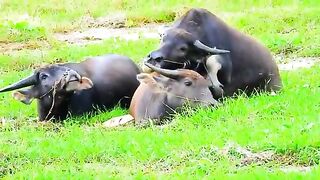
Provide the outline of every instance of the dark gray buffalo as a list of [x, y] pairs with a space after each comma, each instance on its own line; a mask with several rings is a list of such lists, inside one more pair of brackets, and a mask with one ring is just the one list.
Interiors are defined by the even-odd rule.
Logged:
[[[248, 94], [257, 91], [276, 91], [280, 89], [282, 85], [277, 66], [272, 56], [268, 50], [254, 39], [240, 32], [229, 26], [217, 17], [205, 9], [191, 9], [181, 18], [174, 23], [171, 28], [164, 33], [162, 39], [159, 49], [152, 52], [149, 55], [144, 61], [159, 67], [169, 69], [185, 68], [194, 70], [204, 76], [211, 81], [211, 89], [216, 99], [225, 96], [231, 96], [240, 89]], [[148, 72], [148, 68], [144, 68], [144, 72]]]
[[31, 86], [30, 88], [16, 91], [13, 95], [16, 99], [26, 104], [30, 104], [33, 99], [38, 99], [38, 111], [40, 120], [48, 120], [52, 118], [56, 120], [62, 120], [66, 118], [68, 114], [73, 115], [79, 115], [90, 112], [94, 112], [97, 108], [102, 109], [112, 108], [119, 103], [124, 107], [129, 107], [131, 99], [136, 89], [140, 85], [135, 76], [140, 72], [138, 68], [128, 57], [117, 55], [107, 55], [97, 57], [89, 58], [82, 62], [78, 63], [71, 63], [52, 65], [38, 69], [30, 76], [18, 82], [0, 90], [0, 93]]
[[217, 101], [213, 97], [208, 87], [209, 85], [208, 81], [202, 76], [195, 71], [184, 69], [173, 70], [161, 69], [149, 64], [146, 65], [157, 73], [150, 74], [142, 73], [137, 75], [137, 79], [140, 81], [140, 85], [137, 89], [132, 99], [129, 111], [130, 111], [130, 115], [123, 116], [114, 118], [104, 123], [105, 127], [111, 127], [126, 123], [135, 119], [135, 124], [140, 126], [143, 125], [148, 124], [149, 120], [156, 124], [162, 124], [168, 118], [182, 107], [185, 105], [194, 106], [207, 106], [216, 105]]

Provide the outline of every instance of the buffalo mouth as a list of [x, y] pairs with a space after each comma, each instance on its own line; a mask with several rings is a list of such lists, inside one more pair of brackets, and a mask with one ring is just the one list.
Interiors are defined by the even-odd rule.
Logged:
[[168, 59], [164, 59], [163, 62], [166, 62], [164, 63], [175, 65], [175, 67], [173, 68], [169, 68], [172, 69], [183, 69], [187, 68], [190, 64], [190, 61], [180, 62], [173, 61]]
[[[151, 64], [156, 67], [164, 69], [174, 70], [179, 69], [187, 69], [191, 67], [191, 63], [190, 61], [182, 62], [178, 62], [167, 59], [163, 59], [160, 61], [155, 61], [151, 59], [152, 60], [144, 61], [144, 63], [142, 65], [142, 71], [146, 73], [150, 73], [154, 71], [149, 67], [145, 64]], [[162, 62], [164, 63], [161, 63]]]

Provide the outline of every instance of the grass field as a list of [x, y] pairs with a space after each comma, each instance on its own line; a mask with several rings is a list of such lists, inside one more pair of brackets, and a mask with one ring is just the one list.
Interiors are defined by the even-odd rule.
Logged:
[[[320, 175], [320, 91], [319, 76], [320, 65], [307, 69], [301, 69], [293, 71], [281, 71], [284, 87], [280, 93], [274, 96], [262, 94], [250, 98], [243, 96], [227, 100], [225, 104], [215, 109], [205, 109], [189, 110], [176, 116], [171, 124], [164, 127], [153, 127], [142, 129], [131, 126], [105, 130], [99, 123], [112, 117], [125, 114], [126, 110], [116, 108], [110, 112], [102, 113], [94, 117], [70, 118], [62, 124], [40, 124], [36, 122], [37, 115], [35, 102], [28, 107], [12, 99], [10, 93], [0, 94], [0, 178], [11, 179], [23, 178], [52, 179], [63, 178], [87, 179], [122, 178], [183, 179], [212, 178], [223, 179], [227, 178], [238, 179], [250, 178], [261, 179], [317, 179]], [[157, 47], [159, 39], [144, 39], [137, 41], [126, 41], [119, 39], [106, 40], [101, 43], [81, 46], [58, 41], [54, 37], [54, 33], [87, 29], [91, 25], [85, 20], [111, 16], [119, 12], [126, 16], [125, 27], [140, 26], [147, 23], [170, 23], [182, 14], [190, 7], [205, 7], [214, 12], [234, 27], [255, 37], [269, 48], [274, 55], [286, 57], [288, 61], [295, 57], [320, 57], [320, 2], [316, 0], [299, 1], [295, 0], [264, 1], [260, 0], [240, 0], [232, 2], [224, 0], [215, 1], [177, 0], [168, 1], [152, 0], [114, 0], [108, 1], [96, 0], [93, 4], [83, 0], [75, 1], [58, 0], [42, 1], [0, 0], [0, 87], [10, 84], [30, 73], [35, 68], [46, 63], [80, 61], [86, 57], [110, 53], [124, 54], [139, 62], [148, 52]], [[12, 50], [11, 46], [20, 47], [21, 50]]]

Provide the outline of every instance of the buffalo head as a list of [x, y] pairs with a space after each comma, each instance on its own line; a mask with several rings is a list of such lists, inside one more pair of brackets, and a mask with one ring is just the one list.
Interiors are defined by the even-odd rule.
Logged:
[[[161, 41], [160, 48], [154, 51], [152, 51], [144, 61], [145, 63], [149, 63], [158, 67], [167, 69], [190, 68], [192, 69], [191, 65], [195, 65], [200, 63], [204, 63], [204, 61], [208, 55], [219, 54], [225, 54], [230, 52], [226, 50], [217, 49], [210, 47], [204, 44], [197, 38], [191, 33], [183, 29], [177, 28], [173, 28], [166, 31], [163, 36]], [[145, 72], [151, 71], [150, 69], [144, 66], [143, 68]]]
[[113, 127], [128, 123], [134, 120], [136, 125], [141, 126], [147, 125], [150, 119], [154, 124], [161, 124], [165, 122], [164, 119], [166, 119], [179, 110], [185, 104], [193, 106], [195, 105], [200, 106], [205, 106], [216, 105], [217, 101], [213, 97], [208, 87], [208, 81], [198, 73], [192, 70], [183, 69], [171, 70], [159, 68], [146, 62], [146, 66], [156, 72], [153, 73], [142, 73], [137, 75], [140, 85], [135, 92], [130, 105], [130, 115], [128, 115], [112, 118], [104, 123], [104, 127]]
[[185, 104], [203, 106], [215, 105], [217, 102], [213, 97], [208, 87], [208, 81], [204, 79], [201, 75], [194, 71], [185, 69], [170, 70], [159, 68], [147, 63], [146, 65], [157, 73], [150, 74], [144, 73], [137, 75], [137, 78], [141, 84], [135, 92], [130, 108], [130, 114], [135, 118], [135, 122], [140, 125], [148, 122], [148, 119], [152, 119], [157, 124], [162, 122], [161, 120], [172, 114], [179, 108]]
[[[195, 35], [183, 29], [179, 28], [174, 28], [167, 30], [163, 36], [159, 49], [152, 51], [144, 61], [144, 63], [149, 63], [159, 68], [172, 69], [172, 70], [181, 68], [186, 69], [190, 69], [196, 71], [207, 78], [211, 82], [209, 85], [210, 88], [214, 97], [219, 98], [223, 96], [223, 84], [220, 83], [218, 77], [218, 71], [221, 71], [221, 78], [224, 83], [229, 83], [230, 81], [232, 69], [232, 64], [229, 58], [230, 51], [210, 47], [201, 42]], [[151, 69], [144, 65], [142, 70], [145, 72], [151, 72]]]
[[[58, 65], [51, 65], [37, 70], [30, 76], [19, 81], [0, 90], [0, 93], [14, 90], [22, 88], [29, 87], [30, 88], [19, 90], [13, 93], [14, 98], [26, 104], [30, 104], [33, 99], [38, 99], [39, 107], [38, 105], [39, 112], [39, 116], [40, 120], [47, 120], [52, 117], [55, 111], [61, 111], [54, 108], [63, 106], [63, 102], [68, 100], [69, 95], [73, 95], [74, 91], [92, 88], [93, 84], [91, 80], [85, 77], [81, 77], [77, 72], [67, 67]], [[67, 107], [63, 107], [63, 111], [67, 111]]]
[[[209, 83], [206, 79], [195, 71], [184, 69], [171, 70], [159, 68], [150, 64], [146, 63], [146, 65], [154, 71], [160, 74], [160, 76], [153, 76], [153, 78], [157, 83], [158, 87], [163, 88], [168, 94], [168, 104], [174, 105], [181, 101], [181, 97], [183, 101], [190, 101], [195, 104], [199, 104], [205, 106], [216, 104], [216, 102], [213, 98], [209, 89], [208, 90]], [[138, 78], [139, 80], [139, 75]]]

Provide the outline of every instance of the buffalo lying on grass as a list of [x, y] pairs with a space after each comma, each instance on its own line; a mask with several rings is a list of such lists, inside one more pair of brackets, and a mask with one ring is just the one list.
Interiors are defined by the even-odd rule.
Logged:
[[97, 57], [89, 58], [82, 62], [78, 63], [71, 63], [52, 65], [38, 69], [30, 76], [18, 82], [0, 90], [0, 93], [31, 86], [29, 88], [17, 91], [13, 94], [14, 98], [26, 104], [30, 104], [33, 99], [38, 99], [38, 106], [39, 120], [48, 120], [52, 118], [58, 120], [62, 120], [67, 118], [68, 114], [73, 115], [79, 115], [90, 112], [94, 112], [98, 109], [106, 109], [111, 108], [119, 103], [123, 107], [129, 107], [133, 95], [136, 89], [140, 85], [135, 76], [139, 73], [138, 67], [128, 57], [117, 55], [107, 55]]
[[[181, 18], [174, 23], [171, 28], [164, 33], [162, 39], [159, 49], [152, 51], [144, 61], [152, 64], [161, 68], [171, 69], [184, 68], [196, 71], [210, 80], [211, 82], [210, 88], [215, 98], [220, 98], [224, 96], [233, 96], [237, 91], [242, 90], [249, 95], [256, 91], [275, 91], [280, 90], [282, 85], [279, 73], [278, 68], [269, 50], [252, 38], [240, 32], [229, 26], [213, 14], [205, 9], [191, 9]], [[144, 67], [146, 73], [150, 68]]]
[[165, 122], [165, 120], [185, 105], [198, 106], [205, 106], [216, 105], [217, 101], [213, 97], [208, 87], [209, 83], [206, 79], [195, 71], [183, 69], [174, 70], [170, 70], [158, 68], [148, 63], [147, 66], [157, 73], [150, 74], [142, 73], [136, 76], [140, 83], [140, 85], [134, 94], [130, 107], [130, 115], [123, 116], [114, 118], [104, 123], [104, 126], [109, 127], [117, 126], [135, 120], [135, 124], [140, 126], [147, 124], [150, 120], [155, 124], [161, 124]]

